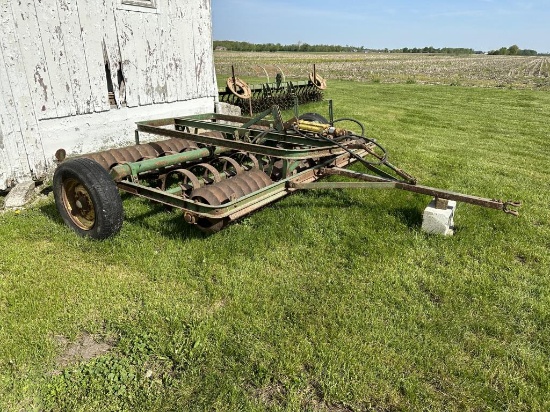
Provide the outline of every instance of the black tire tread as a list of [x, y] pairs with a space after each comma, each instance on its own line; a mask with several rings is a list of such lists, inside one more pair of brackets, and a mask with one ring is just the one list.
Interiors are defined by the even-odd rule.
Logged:
[[329, 122], [326, 118], [319, 114], [317, 113], [309, 112], [301, 115], [300, 115], [298, 119], [308, 121], [315, 122], [323, 124], [329, 124]]
[[[123, 214], [122, 201], [115, 183], [105, 169], [94, 160], [86, 158], [74, 158], [61, 163], [54, 173], [53, 186], [54, 196], [57, 208], [64, 222], [80, 236], [101, 240], [113, 236], [120, 231], [123, 221]], [[80, 181], [87, 189], [94, 205], [96, 221], [91, 229], [85, 230], [75, 225], [64, 205], [62, 198], [62, 184], [65, 177], [73, 177]]]

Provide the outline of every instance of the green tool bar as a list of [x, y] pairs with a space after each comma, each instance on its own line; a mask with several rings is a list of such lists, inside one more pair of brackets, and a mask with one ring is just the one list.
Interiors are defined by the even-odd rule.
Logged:
[[[251, 139], [260, 134], [264, 134], [263, 140], [269, 140], [277, 142], [284, 142], [298, 144], [303, 146], [320, 147], [335, 147], [335, 145], [329, 141], [316, 138], [310, 138], [305, 136], [286, 134], [275, 129], [268, 130], [266, 135], [266, 130], [254, 129], [248, 128], [253, 125], [259, 124], [261, 120], [255, 119], [249, 120], [244, 125], [236, 126], [226, 124], [216, 123], [206, 120], [200, 120], [189, 118], [176, 118], [174, 120], [176, 127], [184, 127], [200, 129], [213, 130], [221, 132], [232, 136], [235, 140], [237, 135], [239, 139]], [[144, 123], [138, 124], [141, 129], [149, 124]], [[271, 113], [271, 109], [261, 114], [268, 112]], [[290, 151], [294, 149], [285, 149]]]
[[[250, 117], [230, 115], [226, 115], [218, 113], [207, 113], [205, 114], [191, 115], [183, 117], [173, 118], [171, 120], [171, 124], [177, 123], [177, 120], [184, 120], [188, 119], [201, 120], [218, 123], [221, 121], [237, 123], [243, 124], [251, 120]], [[269, 127], [270, 123], [264, 120], [260, 120], [255, 123], [258, 125]], [[145, 122], [139, 122], [144, 124], [153, 125], [149, 120]]]
[[[137, 127], [140, 132], [144, 132], [160, 136], [177, 137], [203, 144], [216, 146], [220, 146], [243, 151], [277, 157], [284, 159], [293, 159], [297, 160], [301, 159], [318, 158], [342, 154], [345, 151], [336, 145], [332, 146], [318, 147], [320, 144], [316, 147], [296, 149], [288, 149], [257, 144], [239, 140], [233, 140], [200, 134], [192, 134], [180, 131], [156, 127], [149, 126], [145, 123], [138, 123]], [[211, 130], [215, 130], [220, 127], [212, 123], [208, 126]]]
[[110, 174], [115, 181], [118, 181], [128, 176], [136, 176], [141, 173], [164, 167], [176, 165], [177, 164], [196, 160], [214, 155], [218, 155], [231, 150], [223, 147], [216, 147], [214, 148], [209, 148], [197, 149], [171, 155], [118, 165], [111, 169]]

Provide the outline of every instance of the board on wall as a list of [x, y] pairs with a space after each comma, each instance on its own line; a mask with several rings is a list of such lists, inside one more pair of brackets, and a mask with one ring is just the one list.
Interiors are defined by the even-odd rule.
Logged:
[[3, 100], [3, 122], [12, 126], [3, 130], [3, 145], [10, 147], [10, 153], [6, 155], [13, 159], [11, 166], [15, 174], [25, 174], [31, 176], [37, 176], [45, 171], [46, 163], [32, 97], [25, 74], [25, 66], [21, 56], [21, 50], [18, 36], [17, 36], [15, 19], [10, 4], [4, 2], [0, 4], [0, 47], [2, 57], [0, 63], [0, 78]]
[[85, 119], [87, 115], [112, 113], [114, 118], [122, 118], [117, 113], [120, 109], [186, 101], [208, 97], [215, 99], [217, 93], [213, 67], [210, 0], [157, 0], [153, 9], [127, 5], [125, 0], [20, 0], [0, 3], [0, 94], [0, 189], [10, 179], [22, 176], [39, 176], [45, 172], [51, 159], [44, 154], [40, 123], [76, 117]]
[[[20, 86], [28, 89], [32, 103], [32, 111], [38, 120], [56, 118], [112, 110], [108, 97], [108, 83], [112, 89], [117, 108], [126, 103], [131, 107], [142, 105], [166, 103], [216, 95], [213, 68], [211, 25], [211, 8], [209, 0], [180, 1], [176, 0], [158, 0], [156, 9], [135, 7], [124, 8], [121, 0], [23, 0], [2, 4], [3, 31], [11, 35], [13, 40], [6, 47], [20, 59], [23, 76]], [[110, 68], [110, 73], [106, 73], [106, 65]]]

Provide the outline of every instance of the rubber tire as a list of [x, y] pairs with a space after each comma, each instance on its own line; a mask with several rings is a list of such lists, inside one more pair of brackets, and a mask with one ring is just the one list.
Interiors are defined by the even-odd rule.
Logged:
[[301, 115], [300, 115], [298, 119], [307, 121], [320, 123], [323, 124], [329, 124], [329, 122], [326, 118], [321, 115], [317, 113], [305, 113]]
[[[123, 219], [123, 212], [122, 201], [116, 184], [105, 169], [99, 163], [87, 158], [76, 158], [62, 162], [55, 171], [53, 181], [53, 192], [57, 209], [65, 223], [80, 236], [100, 240], [108, 238], [118, 233], [122, 227]], [[89, 229], [80, 228], [73, 220], [63, 200], [64, 183], [68, 179], [75, 179], [88, 191], [95, 214], [93, 226]]]

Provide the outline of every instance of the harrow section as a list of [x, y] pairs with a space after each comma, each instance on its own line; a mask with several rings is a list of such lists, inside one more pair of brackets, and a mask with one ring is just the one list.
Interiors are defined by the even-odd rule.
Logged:
[[[362, 125], [356, 121], [362, 133], [336, 127], [339, 121], [332, 118], [332, 101], [329, 108], [330, 121], [315, 113], [308, 113], [283, 121], [279, 109], [275, 106], [254, 118], [213, 114], [207, 114], [137, 123], [137, 141], [141, 132], [158, 135], [159, 141], [85, 155], [65, 161], [63, 149], [57, 152], [59, 164], [54, 176], [54, 193], [57, 207], [66, 224], [80, 235], [102, 240], [117, 233], [122, 226], [123, 212], [118, 189], [182, 210], [185, 221], [208, 233], [216, 232], [231, 222], [297, 190], [324, 188], [395, 188], [449, 200], [456, 200], [517, 214], [512, 208], [520, 204], [455, 193], [416, 184], [416, 179], [389, 162], [386, 151], [376, 140], [367, 138]], [[353, 178], [357, 182], [316, 182], [327, 175], [341, 175]], [[344, 168], [354, 162], [361, 162], [367, 172], [353, 172]]]
[[270, 108], [275, 105], [282, 109], [292, 108], [297, 99], [299, 105], [309, 102], [321, 101], [323, 98], [323, 92], [326, 88], [326, 81], [318, 74], [314, 65], [313, 70], [308, 76], [308, 80], [292, 81], [286, 81], [284, 73], [280, 70], [275, 77], [275, 82], [270, 82], [267, 75], [267, 82], [259, 84], [248, 84], [243, 80], [235, 76], [235, 71], [232, 66], [232, 76], [227, 79], [225, 90], [219, 90], [219, 100], [234, 105], [239, 106], [244, 112], [255, 113], [260, 113]]

